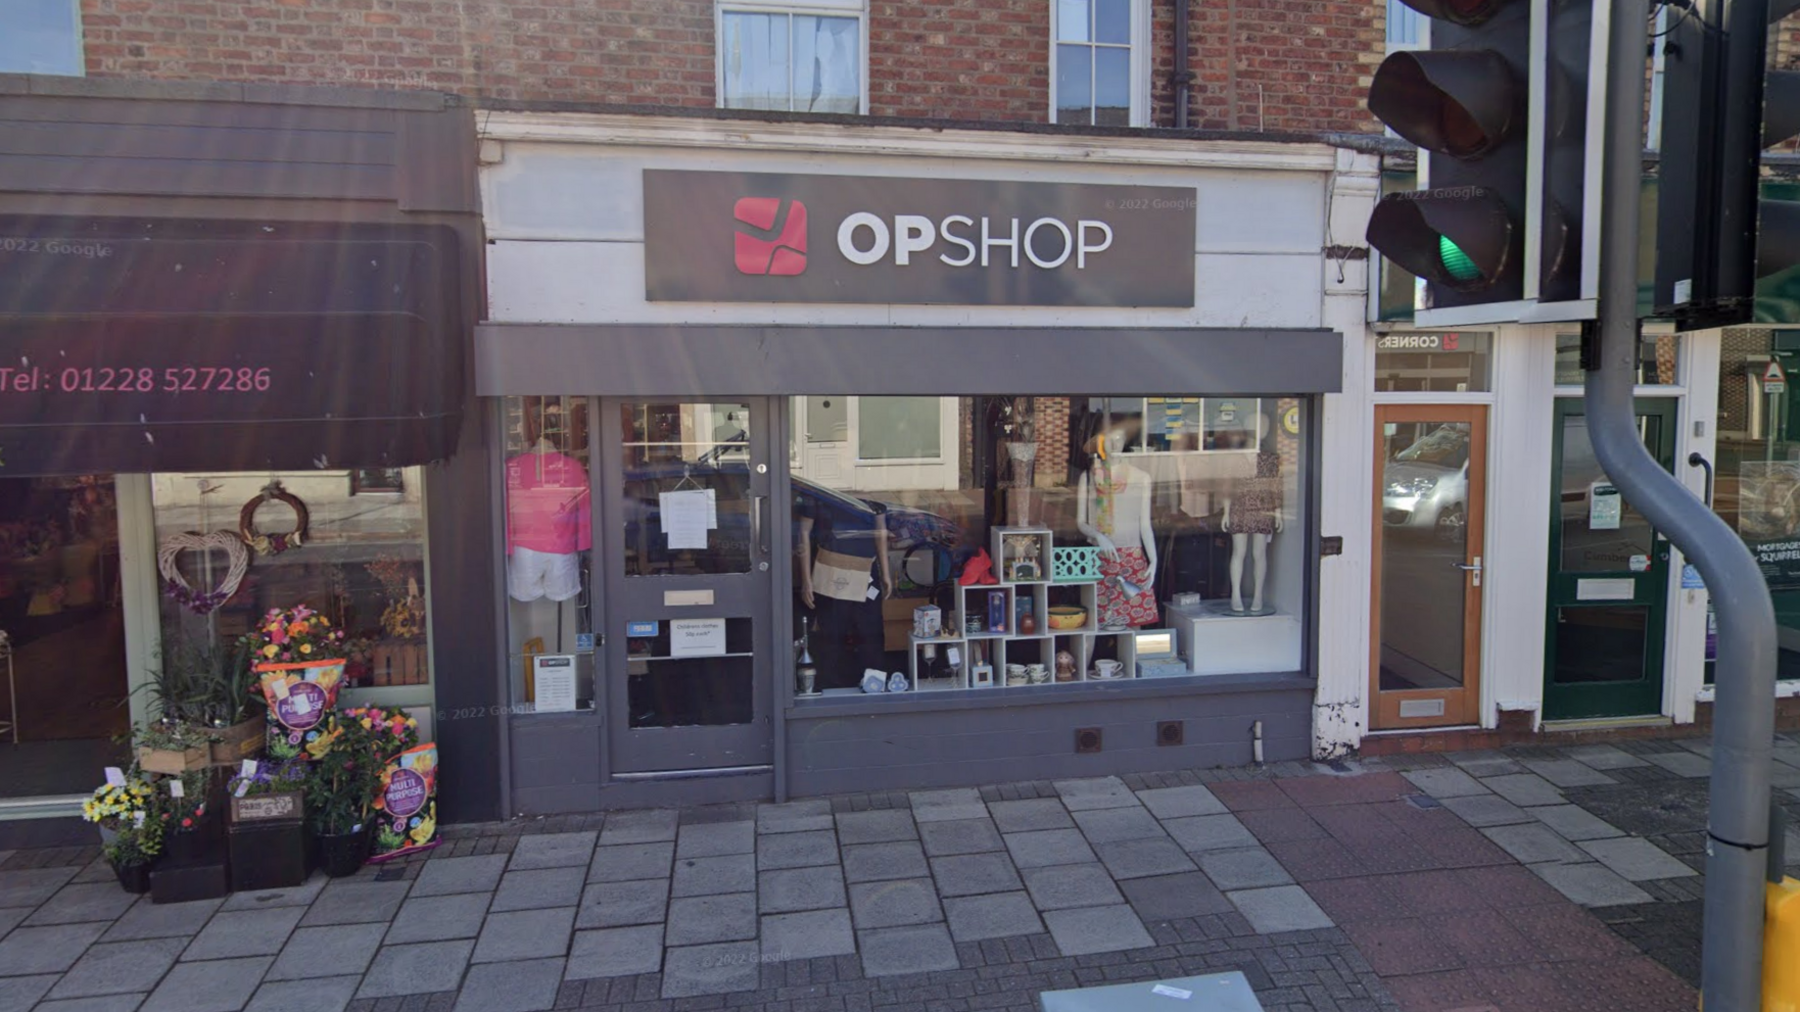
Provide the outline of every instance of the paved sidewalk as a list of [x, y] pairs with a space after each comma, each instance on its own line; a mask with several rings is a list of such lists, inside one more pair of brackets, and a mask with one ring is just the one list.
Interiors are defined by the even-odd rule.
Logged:
[[[682, 810], [626, 812], [449, 828], [445, 845], [425, 858], [286, 891], [236, 895], [219, 902], [160, 907], [121, 893], [93, 848], [0, 853], [0, 1012], [207, 1012], [611, 1009], [655, 1012], [726, 1007], [779, 1011], [1035, 1009], [1038, 991], [1241, 969], [1269, 1012], [1546, 1012], [1575, 1008], [1692, 1009], [1695, 991], [1681, 979], [1679, 923], [1660, 916], [1697, 901], [1693, 838], [1704, 818], [1703, 744], [1666, 741], [1612, 749], [1531, 750], [1171, 773]], [[1633, 823], [1634, 790], [1663, 799], [1646, 807], [1664, 821]]]

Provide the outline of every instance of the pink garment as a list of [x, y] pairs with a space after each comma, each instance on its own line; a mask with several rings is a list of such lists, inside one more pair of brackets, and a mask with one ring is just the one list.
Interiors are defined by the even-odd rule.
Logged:
[[579, 461], [559, 452], [533, 452], [510, 458], [506, 465], [507, 509], [506, 553], [510, 556], [516, 546], [543, 553], [569, 554], [591, 548], [591, 516], [588, 473]]

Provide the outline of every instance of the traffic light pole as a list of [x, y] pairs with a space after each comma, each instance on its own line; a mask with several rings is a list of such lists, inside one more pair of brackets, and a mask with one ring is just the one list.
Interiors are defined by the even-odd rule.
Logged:
[[[1659, 465], [1642, 444], [1633, 403], [1639, 337], [1637, 252], [1643, 143], [1644, 61], [1648, 43], [1648, 0], [1613, 0], [1611, 5], [1601, 225], [1602, 278], [1597, 353], [1584, 384], [1588, 428], [1598, 462], [1626, 499], [1674, 542], [1701, 573], [1717, 614], [1718, 636], [1703, 931], [1702, 998], [1707, 1012], [1758, 1012], [1761, 1008], [1765, 865], [1769, 836], [1769, 807], [1777, 645], [1772, 603], [1763, 578], [1746, 546], [1722, 520]], [[1735, 17], [1766, 17], [1769, 0], [1730, 0], [1758, 10], [1733, 12]]]

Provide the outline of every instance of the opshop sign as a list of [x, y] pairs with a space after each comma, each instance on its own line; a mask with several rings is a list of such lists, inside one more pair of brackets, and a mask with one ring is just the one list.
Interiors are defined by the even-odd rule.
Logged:
[[1192, 306], [1194, 298], [1195, 190], [1179, 188], [1003, 181], [644, 170], [646, 295], [650, 301], [856, 303], [988, 305]]

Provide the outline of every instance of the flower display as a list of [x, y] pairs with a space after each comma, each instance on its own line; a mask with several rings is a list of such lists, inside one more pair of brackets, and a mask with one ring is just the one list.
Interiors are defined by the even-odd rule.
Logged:
[[398, 639], [408, 639], [423, 636], [425, 629], [425, 611], [423, 601], [414, 595], [391, 602], [384, 610], [381, 619], [382, 627], [388, 636]]
[[254, 772], [247, 775], [240, 771], [227, 782], [227, 791], [239, 797], [296, 791], [302, 788], [308, 775], [306, 763], [298, 761], [276, 762], [268, 760], [256, 760]]
[[359, 724], [362, 729], [369, 732], [374, 741], [378, 754], [385, 759], [415, 746], [418, 742], [418, 721], [400, 708], [388, 709], [377, 706], [350, 708], [342, 712], [340, 719]]
[[102, 827], [105, 832], [113, 834], [104, 846], [105, 855], [116, 868], [150, 863], [163, 849], [165, 825], [169, 815], [161, 806], [157, 793], [148, 781], [133, 776], [116, 785], [101, 785], [83, 804], [83, 818]]
[[270, 609], [258, 622], [254, 631], [245, 637], [250, 652], [261, 661], [276, 662], [296, 662], [339, 657], [343, 653], [345, 634], [341, 629], [334, 628], [327, 617], [303, 605], [288, 610]]

